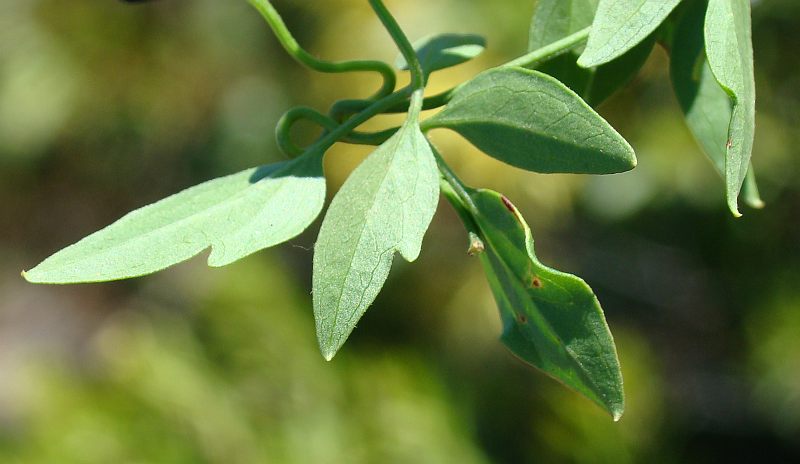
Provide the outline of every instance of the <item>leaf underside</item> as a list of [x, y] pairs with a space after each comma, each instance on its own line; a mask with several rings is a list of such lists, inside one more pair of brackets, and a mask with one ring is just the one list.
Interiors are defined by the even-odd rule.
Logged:
[[208, 263], [212, 266], [223, 266], [264, 248], [286, 241], [301, 233], [320, 213], [325, 197], [325, 182], [322, 172], [321, 154], [313, 153], [291, 161], [251, 169], [206, 182], [129, 213], [107, 227], [56, 253], [23, 275], [30, 282], [59, 284], [116, 280], [146, 275], [186, 260], [211, 247]]
[[740, 216], [737, 199], [749, 169], [755, 130], [755, 88], [751, 31], [750, 4], [749, 0], [709, 0], [705, 23], [705, 43], [709, 66], [713, 75], [719, 84], [731, 97], [733, 104], [726, 146], [725, 171], [728, 205], [734, 215]]
[[407, 122], [403, 127], [356, 168], [336, 195], [323, 221], [315, 249], [313, 267], [313, 300], [318, 340], [323, 356], [330, 360], [346, 340], [363, 314], [375, 299], [388, 276], [395, 252], [399, 252], [408, 261], [414, 261], [420, 252], [421, 242], [437, 206], [439, 191], [438, 170], [431, 150], [416, 122]]
[[[671, 48], [671, 74], [674, 90], [685, 116], [687, 124], [696, 139], [723, 179], [726, 175], [727, 145], [733, 112], [733, 102], [729, 94], [722, 88], [714, 77], [706, 57], [704, 40], [705, 4], [698, 2], [685, 12], [677, 26]], [[751, 164], [741, 192], [741, 199], [751, 207], [758, 208], [763, 207], [763, 202], [760, 198]]]
[[656, 30], [678, 4], [682, 0], [600, 0], [586, 47], [579, 59], [578, 64], [583, 67], [595, 67], [609, 62], [619, 57], [636, 46]]
[[[418, 40], [413, 45], [424, 73], [427, 75], [433, 72], [455, 66], [471, 60], [484, 51], [486, 42], [480, 35], [447, 33], [428, 36]], [[401, 53], [395, 60], [396, 68], [403, 70], [408, 70], [408, 64]]]
[[486, 71], [457, 89], [450, 103], [441, 111], [424, 122], [425, 128], [447, 128], [457, 132], [490, 156], [517, 167], [543, 173], [576, 173], [605, 174], [627, 171], [636, 166], [636, 159], [632, 148], [608, 123], [571, 90], [554, 78], [539, 72], [516, 67], [504, 67]]
[[470, 194], [477, 209], [474, 219], [480, 228], [485, 247], [481, 260], [499, 308], [503, 325], [502, 341], [514, 354], [593, 401], [611, 414], [616, 421], [620, 418], [624, 410], [623, 382], [615, 346], [598, 301], [590, 287], [578, 277], [551, 269], [541, 264], [535, 256], [530, 229], [515, 207], [503, 195], [487, 190], [472, 190]]

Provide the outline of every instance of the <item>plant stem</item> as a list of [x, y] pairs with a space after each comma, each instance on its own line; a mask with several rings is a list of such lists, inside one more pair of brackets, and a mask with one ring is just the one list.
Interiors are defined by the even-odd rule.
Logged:
[[[348, 99], [344, 99], [334, 103], [329, 112], [330, 117], [337, 121], [342, 121], [349, 116], [362, 110], [371, 104], [370, 100]], [[438, 108], [445, 105], [451, 98], [455, 88], [453, 88], [443, 92], [424, 98], [422, 106], [422, 110], [428, 110]], [[383, 113], [404, 113], [409, 111], [409, 102], [405, 101], [388, 109]]]
[[316, 58], [302, 48], [289, 31], [278, 12], [268, 0], [246, 0], [259, 11], [271, 28], [287, 53], [300, 63], [319, 72], [332, 73], [338, 73], [358, 71], [378, 72], [383, 77], [383, 84], [377, 93], [371, 98], [374, 100], [389, 95], [394, 91], [396, 84], [396, 76], [392, 67], [384, 62], [371, 60], [359, 60], [340, 62], [330, 62]]
[[310, 147], [305, 152], [318, 150], [324, 152], [328, 148], [338, 141], [342, 140], [352, 132], [357, 127], [370, 119], [395, 105], [407, 100], [413, 92], [412, 87], [406, 87], [398, 91], [375, 101], [368, 107], [345, 121], [324, 135]]
[[[588, 38], [590, 26], [569, 36], [521, 56], [497, 67], [513, 66], [534, 67], [558, 56], [581, 44]], [[371, 103], [367, 100], [340, 100], [333, 105], [329, 113], [333, 119], [339, 121], [343, 120], [349, 115], [362, 110]], [[458, 87], [456, 87], [441, 93], [425, 98], [423, 102], [423, 110], [435, 109], [447, 104]], [[408, 102], [403, 102], [385, 111], [387, 113], [401, 113], [408, 111]]]
[[413, 47], [403, 31], [381, 0], [368, 0], [371, 6], [389, 33], [408, 64], [408, 67], [411, 74], [411, 87], [415, 90], [422, 90], [425, 86], [425, 77], [419, 60]]
[[[296, 145], [291, 139], [291, 129], [298, 120], [310, 120], [326, 131], [333, 131], [339, 126], [338, 122], [310, 107], [300, 106], [290, 109], [280, 119], [276, 127], [276, 140], [280, 149], [285, 155], [292, 157], [300, 155], [307, 150]], [[380, 145], [395, 133], [400, 127], [395, 127], [376, 132], [362, 132], [354, 130], [342, 137], [340, 141], [353, 144], [370, 145]]]
[[521, 56], [498, 67], [514, 66], [525, 67], [534, 67], [540, 64], [556, 57], [585, 42], [588, 38], [591, 29], [591, 25], [562, 39]]
[[433, 153], [442, 177], [452, 191], [459, 205], [470, 216], [478, 214], [477, 208], [468, 192], [466, 187], [452, 170], [432, 143], [428, 142]]

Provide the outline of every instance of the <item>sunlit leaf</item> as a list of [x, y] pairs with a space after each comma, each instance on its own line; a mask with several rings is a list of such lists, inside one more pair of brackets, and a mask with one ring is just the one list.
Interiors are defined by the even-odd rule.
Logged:
[[596, 14], [585, 50], [578, 60], [579, 65], [585, 67], [595, 67], [613, 60], [630, 50], [645, 39], [656, 30], [681, 0], [600, 0]]
[[[471, 34], [457, 34], [449, 33], [429, 36], [418, 40], [413, 44], [425, 74], [429, 74], [438, 70], [445, 69], [469, 61], [483, 52], [486, 44], [484, 37]], [[401, 53], [396, 59], [396, 65], [399, 69], [408, 70], [408, 65]]]
[[751, 29], [750, 0], [710, 0], [705, 23], [705, 34], [706, 52], [711, 71], [718, 82], [731, 98], [733, 102], [732, 113], [726, 141], [725, 174], [729, 209], [739, 217], [737, 198], [749, 168], [755, 130], [755, 89]]
[[[702, 2], [698, 2], [685, 12], [677, 26], [671, 46], [671, 71], [673, 86], [679, 102], [685, 114], [688, 126], [697, 140], [720, 174], [726, 176], [726, 167], [727, 145], [733, 112], [733, 101], [715, 79], [707, 61], [704, 43], [704, 25], [706, 9]], [[760, 200], [751, 165], [741, 195], [742, 199], [752, 207], [762, 207], [764, 203]]]
[[517, 356], [590, 399], [609, 412], [617, 421], [624, 411], [623, 381], [614, 343], [598, 300], [589, 286], [578, 277], [548, 268], [540, 263], [535, 255], [531, 231], [519, 212], [510, 201], [498, 193], [487, 190], [472, 190], [470, 194], [477, 212], [474, 219], [480, 229], [485, 245], [485, 252], [481, 254], [481, 260], [499, 308], [503, 325], [502, 342]]
[[571, 90], [555, 79], [540, 72], [513, 67], [505, 67], [487, 71], [458, 88], [449, 104], [440, 112], [424, 122], [425, 129], [441, 127], [456, 131], [487, 154], [511, 165], [533, 171], [548, 173], [562, 172], [604, 174], [631, 170], [636, 164], [636, 159], [632, 148], [610, 125]]
[[409, 121], [394, 135], [371, 154], [350, 176], [335, 197], [323, 221], [315, 249], [313, 267], [313, 299], [318, 339], [323, 356], [330, 360], [345, 341], [363, 314], [375, 299], [388, 276], [395, 252], [399, 252], [408, 261], [414, 261], [419, 254], [422, 240], [437, 206], [439, 187], [438, 172], [432, 152], [416, 121]]
[[[655, 44], [655, 35], [650, 36], [615, 60], [598, 67], [584, 68], [578, 65], [576, 61], [583, 49], [579, 48], [554, 58], [537, 67], [537, 70], [556, 78], [579, 95], [592, 106], [596, 107], [634, 78], [649, 56]], [[598, 0], [542, 0], [537, 3], [530, 30], [529, 51], [533, 51], [546, 46], [590, 26], [597, 8]]]
[[281, 243], [301, 233], [319, 215], [325, 199], [325, 181], [322, 173], [321, 154], [310, 153], [295, 160], [248, 170], [206, 182], [129, 213], [114, 223], [51, 256], [24, 275], [28, 281], [36, 283], [71, 283], [116, 280], [149, 274], [186, 260], [211, 247], [208, 263], [212, 266], [223, 266], [264, 248]]

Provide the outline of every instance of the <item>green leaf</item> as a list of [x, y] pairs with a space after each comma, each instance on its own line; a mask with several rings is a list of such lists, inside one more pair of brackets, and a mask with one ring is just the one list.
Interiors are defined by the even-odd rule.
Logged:
[[295, 160], [248, 170], [206, 182], [129, 213], [114, 223], [53, 255], [23, 275], [28, 281], [36, 283], [72, 283], [117, 280], [149, 274], [186, 260], [211, 247], [208, 265], [223, 266], [264, 248], [283, 242], [298, 235], [314, 220], [321, 210], [325, 200], [325, 182], [322, 172], [322, 154], [310, 153]]
[[[614, 93], [632, 80], [647, 60], [655, 44], [655, 35], [651, 34], [648, 38], [615, 60], [595, 68], [584, 68], [577, 65], [576, 61], [583, 49], [578, 49], [556, 57], [536, 68], [540, 72], [553, 76], [574, 91], [593, 107], [598, 106]], [[599, 0], [541, 0], [537, 5], [533, 18], [530, 32], [529, 51], [533, 51], [564, 38], [591, 25]]]
[[540, 72], [514, 67], [504, 67], [486, 71], [457, 89], [448, 105], [442, 111], [423, 122], [425, 130], [439, 127], [454, 130], [487, 154], [511, 165], [533, 171], [547, 173], [567, 172], [574, 173], [606, 174], [631, 170], [636, 164], [636, 159], [632, 148], [611, 126], [572, 91], [557, 80]]
[[681, 0], [600, 0], [586, 48], [578, 60], [578, 64], [583, 67], [594, 67], [612, 61], [634, 47], [645, 39], [656, 30]]
[[[717, 170], [724, 178], [727, 174], [726, 169], [727, 145], [733, 112], [733, 101], [715, 79], [707, 61], [704, 41], [705, 3], [697, 2], [687, 9], [677, 25], [671, 46], [671, 75], [674, 89], [679, 103], [685, 114], [687, 125]], [[752, 207], [758, 208], [763, 207], [750, 165], [747, 180], [743, 188], [742, 199]]]
[[592, 24], [599, 0], [541, 0], [537, 2], [530, 30], [528, 51], [533, 51], [551, 44], [585, 28]]
[[408, 261], [414, 261], [419, 254], [422, 240], [436, 209], [439, 191], [438, 170], [431, 150], [416, 121], [409, 121], [394, 135], [371, 154], [350, 176], [334, 198], [322, 224], [315, 250], [313, 265], [313, 299], [318, 339], [323, 356], [330, 361], [342, 345], [366, 310], [375, 299], [388, 276], [395, 252], [399, 252]]
[[618, 421], [624, 410], [623, 382], [615, 346], [599, 303], [590, 287], [581, 278], [545, 267], [536, 259], [531, 231], [519, 212], [510, 201], [498, 193], [487, 190], [470, 190], [476, 211], [474, 219], [480, 229], [485, 247], [481, 260], [500, 311], [503, 327], [502, 342], [517, 356], [590, 399], [606, 410]]
[[705, 23], [705, 34], [706, 52], [711, 71], [717, 81], [733, 100], [732, 113], [726, 141], [725, 176], [727, 189], [728, 205], [735, 216], [739, 216], [737, 198], [749, 168], [755, 130], [755, 89], [751, 29], [750, 0], [710, 0]]
[[[457, 34], [449, 33], [425, 37], [417, 41], [413, 45], [422, 66], [423, 72], [427, 75], [438, 70], [449, 68], [468, 61], [482, 53], [485, 48], [486, 42], [483, 37], [471, 34]], [[401, 53], [396, 59], [396, 67], [403, 70], [408, 70], [408, 65]]]

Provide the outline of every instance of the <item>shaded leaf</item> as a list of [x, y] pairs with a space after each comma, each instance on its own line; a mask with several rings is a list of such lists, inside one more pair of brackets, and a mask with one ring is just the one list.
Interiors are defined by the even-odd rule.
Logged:
[[533, 171], [548, 173], [560, 172], [602, 174], [626, 171], [636, 166], [636, 159], [632, 148], [611, 126], [572, 91], [557, 80], [540, 72], [514, 67], [504, 67], [486, 71], [457, 89], [448, 105], [442, 111], [423, 122], [424, 129], [447, 128], [457, 132], [487, 154], [514, 166]]
[[624, 411], [623, 381], [613, 339], [598, 301], [590, 287], [581, 278], [545, 267], [536, 259], [531, 231], [514, 205], [500, 194], [487, 190], [471, 190], [470, 194], [477, 212], [473, 218], [480, 229], [485, 246], [481, 260], [500, 311], [503, 327], [502, 342], [517, 356], [590, 399], [610, 413], [616, 421]]
[[335, 197], [323, 221], [315, 249], [313, 267], [313, 299], [318, 339], [323, 356], [329, 361], [342, 345], [366, 310], [375, 299], [388, 276], [395, 252], [399, 252], [408, 261], [414, 261], [419, 254], [422, 240], [436, 209], [439, 191], [438, 171], [432, 152], [416, 121], [409, 121], [395, 134], [377, 149], [352, 173]]
[[749, 169], [755, 130], [755, 89], [751, 29], [750, 0], [710, 0], [705, 23], [705, 34], [706, 52], [711, 71], [717, 81], [732, 99], [733, 105], [726, 143], [725, 171], [728, 205], [735, 216], [740, 216], [737, 199]]
[[[704, 41], [705, 4], [697, 1], [685, 12], [677, 26], [671, 46], [671, 75], [674, 89], [689, 128], [717, 170], [724, 178], [727, 174], [726, 167], [727, 145], [733, 112], [733, 102], [714, 77], [706, 57]], [[752, 207], [758, 208], [762, 206], [751, 165], [741, 196], [744, 201]]]
[[594, 67], [612, 61], [633, 48], [640, 43], [656, 30], [678, 4], [682, 0], [600, 0], [596, 14], [585, 50], [578, 60], [578, 64], [583, 67]]
[[532, 51], [551, 44], [585, 28], [592, 24], [599, 0], [539, 0], [536, 5], [530, 29], [528, 50]]
[[[483, 37], [471, 34], [460, 34], [448, 33], [424, 37], [413, 44], [423, 70], [426, 75], [439, 70], [449, 68], [468, 61], [482, 53], [485, 48], [486, 42]], [[408, 70], [408, 65], [401, 53], [395, 60], [397, 68], [404, 70]]]
[[31, 270], [22, 274], [28, 281], [36, 283], [71, 283], [116, 280], [149, 274], [186, 260], [211, 247], [208, 263], [212, 266], [223, 266], [264, 248], [286, 241], [301, 233], [319, 214], [325, 200], [325, 181], [322, 173], [321, 154], [311, 153], [295, 160], [252, 169], [206, 182], [129, 213], [109, 226], [56, 253]]
[[[537, 67], [538, 71], [553, 76], [575, 92], [593, 107], [598, 106], [613, 94], [632, 80], [647, 60], [655, 44], [655, 35], [653, 33], [635, 47], [616, 59], [599, 67], [585, 68], [578, 66], [576, 61], [583, 49], [577, 49], [556, 57]], [[530, 30], [529, 51], [533, 51], [564, 38], [591, 25], [599, 0], [542, 0], [537, 3]]]

